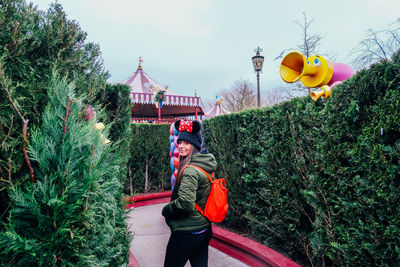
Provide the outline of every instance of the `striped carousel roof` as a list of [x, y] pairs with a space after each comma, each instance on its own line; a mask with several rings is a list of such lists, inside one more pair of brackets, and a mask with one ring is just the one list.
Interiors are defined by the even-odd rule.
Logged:
[[[175, 118], [201, 115], [205, 115], [204, 106], [200, 97], [194, 96], [184, 96], [169, 90], [167, 86], [162, 86], [143, 71], [142, 64], [142, 59], [140, 56], [139, 61], [139, 65], [136, 72], [120, 83], [130, 86], [131, 90], [130, 95], [130, 99], [134, 105], [131, 109], [133, 119], [134, 118], [153, 118], [158, 116], [158, 112], [160, 112], [162, 118]], [[159, 91], [164, 91], [162, 106], [161, 110], [157, 111], [159, 104], [155, 99], [156, 93]]]
[[217, 101], [213, 108], [206, 113], [206, 116], [211, 117], [212, 117], [219, 115], [223, 115], [231, 113], [229, 112], [225, 109], [223, 107], [221, 103], [222, 103], [222, 99], [218, 101]]

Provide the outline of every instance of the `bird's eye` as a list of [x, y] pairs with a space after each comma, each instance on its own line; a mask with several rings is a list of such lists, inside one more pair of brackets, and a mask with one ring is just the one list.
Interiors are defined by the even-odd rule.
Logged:
[[319, 67], [320, 65], [321, 67], [321, 62], [317, 57], [314, 61], [314, 65]]
[[311, 62], [307, 61], [307, 64], [310, 65], [310, 63]]

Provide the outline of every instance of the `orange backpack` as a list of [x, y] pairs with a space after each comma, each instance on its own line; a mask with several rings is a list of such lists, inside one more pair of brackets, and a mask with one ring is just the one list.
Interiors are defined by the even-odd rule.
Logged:
[[206, 174], [209, 179], [211, 183], [211, 188], [210, 193], [208, 197], [204, 211], [200, 207], [198, 204], [195, 204], [195, 208], [204, 216], [212, 222], [218, 223], [223, 221], [228, 211], [227, 194], [227, 190], [225, 180], [225, 178], [218, 179], [214, 177], [214, 173], [212, 173], [212, 179], [210, 176], [205, 170], [197, 166], [193, 165], [188, 165], [188, 166], [194, 167], [202, 171]]

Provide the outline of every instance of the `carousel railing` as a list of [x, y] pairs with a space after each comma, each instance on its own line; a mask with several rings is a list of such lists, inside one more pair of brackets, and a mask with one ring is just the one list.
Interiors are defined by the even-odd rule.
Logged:
[[[189, 116], [187, 117], [166, 118], [161, 118], [159, 121], [158, 118], [141, 117], [137, 117], [131, 118], [131, 123], [146, 123], [165, 124], [170, 124], [174, 122], [179, 119], [186, 120], [193, 120], [197, 119], [193, 116]], [[198, 116], [197, 120], [201, 121], [201, 116]]]

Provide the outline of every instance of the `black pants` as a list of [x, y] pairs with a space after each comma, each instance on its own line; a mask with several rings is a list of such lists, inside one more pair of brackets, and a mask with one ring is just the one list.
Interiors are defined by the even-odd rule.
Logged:
[[212, 235], [211, 225], [203, 232], [201, 231], [197, 232], [185, 231], [173, 232], [171, 235], [167, 246], [166, 255], [164, 263], [164, 267], [183, 267], [186, 263], [189, 260], [192, 267], [208, 267], [208, 248]]

